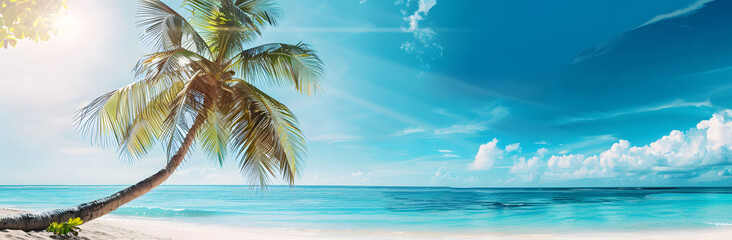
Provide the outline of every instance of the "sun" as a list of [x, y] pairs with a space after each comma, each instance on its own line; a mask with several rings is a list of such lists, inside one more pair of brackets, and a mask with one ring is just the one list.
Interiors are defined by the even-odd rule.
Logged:
[[57, 26], [59, 30], [59, 37], [71, 39], [77, 39], [79, 35], [81, 35], [84, 25], [84, 21], [82, 20], [80, 15], [72, 11], [69, 11], [58, 18], [57, 22]]

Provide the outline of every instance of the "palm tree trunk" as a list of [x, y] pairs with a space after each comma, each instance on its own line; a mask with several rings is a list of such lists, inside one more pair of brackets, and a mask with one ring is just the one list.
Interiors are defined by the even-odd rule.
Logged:
[[62, 222], [66, 221], [70, 218], [80, 217], [85, 223], [109, 213], [123, 205], [150, 191], [161, 184], [170, 177], [182, 162], [189, 149], [192, 144], [198, 129], [205, 120], [204, 113], [197, 116], [193, 124], [189, 130], [181, 146], [165, 167], [153, 175], [141, 181], [114, 194], [104, 198], [82, 204], [75, 207], [39, 213], [30, 213], [0, 217], [0, 229], [14, 229], [28, 231], [45, 229], [53, 222]]

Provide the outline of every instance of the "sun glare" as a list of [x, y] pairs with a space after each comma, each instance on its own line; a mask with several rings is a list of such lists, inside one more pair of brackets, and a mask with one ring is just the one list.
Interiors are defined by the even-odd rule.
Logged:
[[59, 36], [60, 38], [69, 39], [76, 39], [81, 33], [83, 29], [84, 23], [81, 18], [81, 17], [77, 12], [69, 11], [61, 16], [58, 20]]

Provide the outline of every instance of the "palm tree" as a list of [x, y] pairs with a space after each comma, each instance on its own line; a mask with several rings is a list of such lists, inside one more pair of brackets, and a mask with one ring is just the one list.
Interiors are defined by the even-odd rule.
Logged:
[[72, 217], [80, 217], [84, 223], [104, 215], [148, 192], [168, 179], [183, 161], [194, 141], [221, 166], [229, 154], [237, 159], [241, 174], [248, 178], [251, 186], [266, 186], [278, 171], [286, 183], [293, 184], [305, 153], [304, 137], [293, 113], [285, 106], [256, 87], [261, 84], [292, 86], [299, 92], [310, 96], [318, 91], [318, 82], [324, 75], [322, 62], [307, 45], [272, 43], [245, 49], [245, 44], [251, 44], [265, 26], [277, 26], [281, 10], [269, 0], [186, 0], [184, 4], [193, 14], [188, 20], [159, 0], [142, 0], [139, 9], [140, 20], [138, 24], [143, 31], [140, 39], [155, 51], [141, 59], [134, 69], [136, 82], [101, 96], [79, 111], [75, 119], [78, 130], [96, 144], [118, 148], [121, 158], [141, 159], [159, 140], [167, 151], [169, 160], [163, 169], [136, 184], [107, 197], [71, 208], [39, 213], [32, 213], [0, 218], [0, 229], [43, 230], [53, 221], [61, 222]]

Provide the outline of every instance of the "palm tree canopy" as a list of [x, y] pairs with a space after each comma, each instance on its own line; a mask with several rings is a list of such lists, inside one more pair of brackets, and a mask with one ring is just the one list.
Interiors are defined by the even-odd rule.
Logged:
[[142, 0], [139, 9], [140, 20], [138, 24], [142, 30], [141, 41], [155, 52], [143, 57], [134, 69], [135, 82], [129, 85], [100, 96], [78, 112], [76, 117], [77, 129], [99, 146], [119, 148], [121, 158], [132, 160], [141, 159], [160, 141], [170, 157], [180, 145], [195, 121], [202, 121], [196, 136], [197, 145], [221, 166], [230, 154], [238, 160], [241, 173], [248, 178], [250, 184], [266, 186], [279, 171], [286, 183], [293, 184], [306, 152], [305, 140], [295, 115], [284, 105], [257, 88], [258, 85], [291, 86], [300, 93], [310, 95], [317, 94], [320, 79], [324, 76], [323, 63], [309, 46], [301, 43], [293, 44], [273, 43], [247, 48], [260, 34], [264, 27], [277, 25], [281, 15], [279, 7], [269, 0], [185, 0], [184, 7], [191, 11], [192, 16], [187, 19], [159, 0]]

